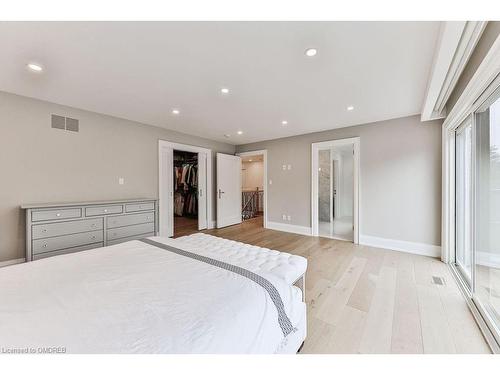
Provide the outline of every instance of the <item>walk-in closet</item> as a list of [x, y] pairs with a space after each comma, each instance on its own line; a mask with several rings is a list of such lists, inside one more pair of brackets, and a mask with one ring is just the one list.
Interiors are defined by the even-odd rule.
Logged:
[[180, 236], [187, 232], [191, 232], [198, 229], [198, 154], [184, 151], [174, 150], [174, 166], [173, 170], [174, 192], [173, 202], [174, 212], [174, 236]]

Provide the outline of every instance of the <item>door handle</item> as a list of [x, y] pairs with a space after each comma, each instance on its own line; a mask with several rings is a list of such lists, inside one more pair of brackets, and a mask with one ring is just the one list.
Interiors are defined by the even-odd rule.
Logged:
[[222, 197], [222, 194], [226, 193], [220, 189], [219, 190], [219, 199], [223, 198]]

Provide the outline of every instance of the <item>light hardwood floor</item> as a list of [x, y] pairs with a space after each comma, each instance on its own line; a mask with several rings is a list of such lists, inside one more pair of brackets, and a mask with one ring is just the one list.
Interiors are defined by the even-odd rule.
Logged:
[[[347, 242], [262, 229], [262, 218], [257, 218], [235, 226], [219, 229], [204, 231], [209, 234], [304, 256], [309, 260], [306, 281], [306, 299], [308, 307], [308, 335], [301, 353], [491, 353], [476, 323], [445, 264], [436, 259], [432, 258], [365, 246], [360, 246]], [[442, 277], [446, 283], [442, 286], [434, 284], [432, 276]]]

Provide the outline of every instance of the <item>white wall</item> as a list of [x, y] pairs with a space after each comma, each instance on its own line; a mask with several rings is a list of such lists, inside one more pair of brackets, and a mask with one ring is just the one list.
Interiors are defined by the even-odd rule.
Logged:
[[243, 190], [254, 190], [258, 187], [261, 190], [263, 190], [263, 183], [264, 169], [262, 161], [256, 161], [252, 162], [242, 162], [242, 186]]
[[[267, 149], [268, 161], [268, 179], [273, 181], [273, 185], [268, 185], [268, 219], [272, 222], [283, 222], [281, 215], [286, 214], [291, 216], [289, 224], [311, 228], [311, 143], [354, 137], [360, 137], [360, 186], [361, 234], [376, 237], [434, 245], [441, 245], [441, 120], [422, 123], [419, 115], [384, 121], [250, 144], [237, 146], [237, 152]], [[281, 168], [283, 164], [291, 164], [291, 169], [285, 171]]]
[[[107, 200], [146, 197], [158, 198], [158, 139], [210, 148], [215, 152], [234, 153], [234, 146], [135, 122], [6, 93], [0, 91], [0, 261], [25, 257], [25, 222], [24, 213], [19, 206], [24, 203]], [[55, 114], [80, 119], [80, 131], [76, 133], [51, 128], [51, 114]], [[125, 185], [118, 185], [118, 176], [125, 179]]]

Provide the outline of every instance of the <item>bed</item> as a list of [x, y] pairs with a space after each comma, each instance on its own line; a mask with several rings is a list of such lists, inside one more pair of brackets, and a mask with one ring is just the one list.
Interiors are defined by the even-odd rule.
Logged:
[[296, 353], [306, 337], [306, 309], [304, 301], [304, 277], [307, 265], [305, 258], [203, 234], [195, 234], [175, 239], [156, 237], [131, 241], [107, 247], [53, 257], [0, 269], [0, 347], [11, 352], [43, 352], [49, 350], [72, 353]]

